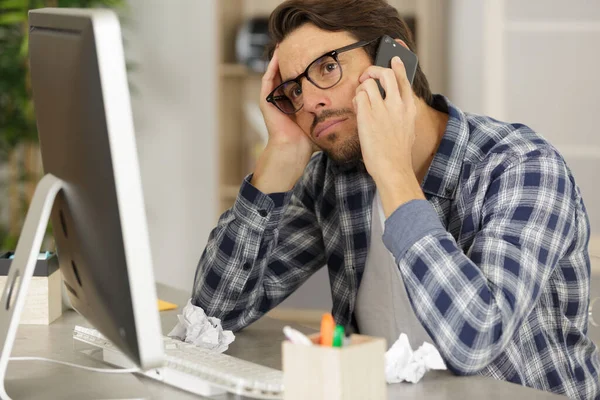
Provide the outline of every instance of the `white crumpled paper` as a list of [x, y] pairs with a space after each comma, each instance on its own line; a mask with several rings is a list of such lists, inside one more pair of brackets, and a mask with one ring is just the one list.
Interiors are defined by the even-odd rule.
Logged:
[[228, 349], [229, 344], [235, 340], [234, 334], [230, 330], [224, 331], [222, 328], [220, 319], [213, 317], [207, 317], [203, 309], [192, 304], [190, 298], [178, 318], [179, 322], [167, 336], [181, 340], [187, 343], [211, 350], [221, 353]]
[[444, 361], [436, 348], [432, 345], [426, 342], [417, 350], [413, 352], [406, 334], [402, 333], [399, 338], [385, 354], [385, 373], [387, 383], [396, 383], [405, 381], [415, 383], [419, 381], [428, 370], [445, 370], [446, 368]]

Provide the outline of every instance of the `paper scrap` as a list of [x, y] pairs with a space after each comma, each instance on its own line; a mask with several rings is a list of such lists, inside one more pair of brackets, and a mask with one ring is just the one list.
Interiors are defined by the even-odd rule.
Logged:
[[406, 334], [402, 333], [399, 338], [385, 354], [385, 369], [386, 381], [389, 383], [396, 383], [405, 381], [415, 383], [419, 381], [428, 370], [445, 370], [446, 368], [444, 361], [438, 351], [432, 344], [425, 342], [417, 350], [413, 352]]
[[208, 317], [202, 308], [192, 304], [190, 298], [178, 318], [179, 322], [167, 336], [175, 338], [191, 344], [221, 353], [227, 350], [230, 343], [232, 343], [235, 339], [233, 332], [228, 330], [224, 331], [221, 325], [220, 319], [213, 317]]

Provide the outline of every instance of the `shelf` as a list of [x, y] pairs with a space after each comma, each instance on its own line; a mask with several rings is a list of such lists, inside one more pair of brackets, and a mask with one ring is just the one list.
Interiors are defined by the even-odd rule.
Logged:
[[263, 75], [251, 70], [243, 64], [231, 63], [225, 63], [220, 65], [219, 72], [222, 77], [260, 77]]
[[221, 188], [221, 197], [225, 199], [235, 199], [237, 196], [239, 192], [240, 188], [240, 186], [236, 185], [222, 185]]

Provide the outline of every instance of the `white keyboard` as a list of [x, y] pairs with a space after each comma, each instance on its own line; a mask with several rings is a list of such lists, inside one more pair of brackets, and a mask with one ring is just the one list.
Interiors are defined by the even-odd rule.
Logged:
[[[214, 352], [168, 337], [164, 337], [165, 351], [165, 363], [164, 367], [138, 372], [144, 375], [162, 382], [202, 396], [214, 396], [229, 392], [249, 397], [265, 399], [281, 399], [283, 395], [283, 376], [281, 371], [266, 367], [223, 354]], [[96, 330], [79, 326], [75, 326], [73, 335], [74, 341], [86, 344], [102, 350], [103, 360], [110, 364], [125, 368], [130, 368], [134, 367], [133, 363]]]

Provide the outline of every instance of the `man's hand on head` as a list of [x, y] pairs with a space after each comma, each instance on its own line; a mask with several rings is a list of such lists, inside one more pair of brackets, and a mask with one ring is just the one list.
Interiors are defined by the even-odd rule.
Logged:
[[261, 82], [261, 90], [259, 104], [269, 135], [267, 146], [257, 161], [256, 168], [252, 180], [252, 184], [264, 193], [271, 193], [282, 192], [290, 190], [301, 176], [313, 152], [313, 143], [293, 120], [271, 103], [267, 102], [266, 98], [281, 82], [278, 59], [278, 50], [276, 49]]
[[[399, 57], [394, 57], [391, 69], [374, 66], [369, 67], [359, 78], [360, 84], [356, 90], [356, 94], [353, 102], [357, 118], [358, 131], [361, 147], [363, 160], [368, 171], [375, 181], [381, 196], [386, 217], [403, 204], [414, 199], [425, 199], [412, 167], [412, 150], [415, 139], [416, 106], [412, 89], [403, 64]], [[386, 99], [382, 98], [375, 79], [379, 81], [386, 93]]]

